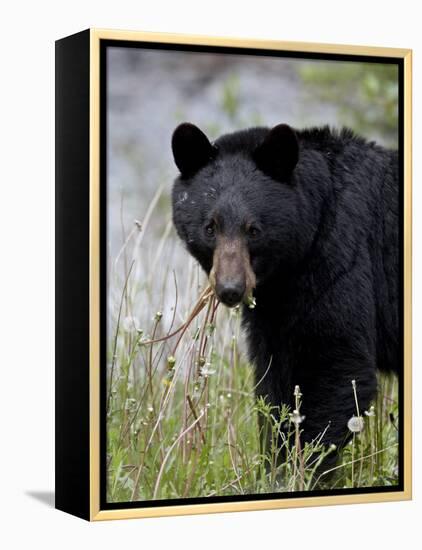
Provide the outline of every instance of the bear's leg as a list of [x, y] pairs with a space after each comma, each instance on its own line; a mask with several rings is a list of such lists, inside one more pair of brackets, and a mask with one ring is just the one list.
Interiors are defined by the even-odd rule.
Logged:
[[[301, 413], [306, 417], [300, 427], [302, 431], [301, 438], [302, 444], [315, 442], [324, 434], [320, 440], [325, 446], [335, 445], [336, 451], [331, 453], [319, 466], [315, 475], [321, 479], [328, 479], [328, 471], [335, 468], [337, 460], [337, 451], [343, 447], [352, 437], [352, 433], [348, 427], [348, 423], [351, 418], [359, 416], [363, 417], [376, 393], [377, 387], [376, 368], [368, 360], [354, 356], [347, 359], [343, 350], [336, 356], [341, 358], [334, 362], [324, 360], [324, 367], [321, 362], [311, 377], [309, 374], [300, 380], [300, 387], [303, 395]], [[354, 425], [359, 428], [359, 420]]]

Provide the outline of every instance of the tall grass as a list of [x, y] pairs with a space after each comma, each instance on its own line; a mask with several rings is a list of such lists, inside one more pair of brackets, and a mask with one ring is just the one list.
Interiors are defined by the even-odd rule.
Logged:
[[[109, 264], [107, 392], [107, 500], [113, 502], [300, 491], [320, 488], [363, 487], [396, 484], [398, 475], [397, 382], [394, 378], [380, 378], [380, 390], [376, 401], [369, 411], [359, 411], [359, 388], [351, 383], [350, 390], [355, 393], [357, 408], [351, 442], [341, 452], [339, 464], [328, 475], [321, 471], [322, 459], [335, 450], [322, 444], [323, 434], [310, 444], [301, 445], [301, 404], [306, 398], [296, 386], [295, 393], [296, 405], [293, 411], [284, 406], [275, 408], [262, 399], [255, 399], [255, 388], [261, 381], [255, 381], [252, 367], [247, 361], [241, 327], [241, 314], [238, 308], [230, 310], [219, 305], [195, 262], [178, 246], [169, 219], [162, 230], [153, 223], [155, 210], [162, 197], [159, 189], [142, 223], [136, 222], [128, 233], [123, 229], [123, 248]], [[260, 441], [264, 438], [271, 443], [263, 449]], [[258, 423], [258, 414], [266, 421]]]

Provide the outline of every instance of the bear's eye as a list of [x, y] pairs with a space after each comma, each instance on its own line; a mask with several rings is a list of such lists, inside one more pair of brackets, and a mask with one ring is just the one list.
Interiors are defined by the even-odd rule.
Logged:
[[257, 227], [253, 226], [250, 226], [247, 231], [249, 237], [254, 238], [258, 237], [260, 233], [260, 231]]
[[205, 228], [205, 232], [206, 236], [211, 238], [215, 236], [215, 230], [216, 228], [215, 223], [216, 222], [212, 221], [206, 225]]

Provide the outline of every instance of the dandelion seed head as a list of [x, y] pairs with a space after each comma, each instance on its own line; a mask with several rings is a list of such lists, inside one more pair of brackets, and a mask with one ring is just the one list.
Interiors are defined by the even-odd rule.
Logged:
[[364, 427], [364, 421], [362, 417], [360, 416], [352, 416], [349, 420], [347, 424], [348, 429], [353, 433], [358, 433], [362, 431]]

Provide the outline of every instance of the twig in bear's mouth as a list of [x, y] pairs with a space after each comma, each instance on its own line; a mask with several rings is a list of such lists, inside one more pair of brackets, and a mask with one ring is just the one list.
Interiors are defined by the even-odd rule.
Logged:
[[173, 332], [169, 333], [162, 337], [143, 341], [142, 344], [145, 345], [151, 345], [156, 343], [165, 341], [179, 334], [179, 337], [177, 341], [173, 350], [173, 355], [179, 344], [185, 332], [188, 328], [192, 322], [199, 314], [209, 302], [210, 298], [215, 294], [211, 286], [207, 286], [201, 294], [188, 317], [188, 319], [180, 326], [175, 330]]

